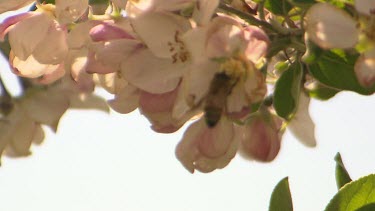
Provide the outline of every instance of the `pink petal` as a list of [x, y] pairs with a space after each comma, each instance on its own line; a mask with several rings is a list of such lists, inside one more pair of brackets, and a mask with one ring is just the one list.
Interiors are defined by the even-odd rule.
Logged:
[[112, 24], [107, 23], [103, 23], [93, 27], [89, 32], [91, 37], [94, 42], [102, 41], [106, 41], [118, 39], [134, 39], [134, 37], [122, 29]]
[[151, 112], [155, 113], [159, 112], [172, 111], [177, 95], [178, 91], [178, 87], [176, 89], [170, 92], [165, 93], [161, 94], [154, 94], [143, 91], [141, 91], [139, 102], [139, 104], [143, 111], [147, 112]]
[[266, 54], [268, 46], [270, 42], [267, 35], [266, 35], [264, 31], [257, 27], [253, 26], [249, 26], [245, 28], [244, 34], [244, 38], [247, 42], [247, 47], [245, 51], [246, 56], [252, 61], [252, 62], [257, 63], [258, 60]]
[[[191, 124], [185, 132], [183, 138], [176, 148], [176, 156], [184, 166], [188, 170], [192, 173], [196, 169], [202, 172], [210, 172], [216, 169], [225, 167], [229, 163], [236, 153], [237, 149], [237, 142], [233, 140], [233, 132], [232, 123], [221, 120], [216, 127], [219, 129], [211, 129], [206, 126], [205, 120], [202, 118], [192, 124]], [[218, 143], [214, 143], [214, 140], [204, 140], [204, 138], [219, 138]], [[209, 154], [209, 157], [205, 156]]]
[[3, 41], [5, 36], [11, 29], [14, 24], [16, 24], [21, 21], [37, 14], [38, 13], [28, 12], [27, 13], [23, 13], [16, 15], [10, 17], [6, 19], [1, 23], [0, 28], [0, 40]]
[[143, 46], [136, 40], [122, 39], [118, 39], [120, 40], [113, 40], [105, 42], [95, 43], [90, 46], [90, 50], [92, 50], [95, 54], [95, 59], [103, 65], [108, 66], [116, 71], [120, 70], [121, 63], [129, 56], [138, 49], [142, 48]]
[[109, 106], [114, 110], [120, 113], [124, 114], [129, 113], [133, 111], [138, 107], [139, 103], [139, 91], [136, 87], [129, 85], [123, 88], [118, 94], [116, 94], [114, 99], [108, 101]]
[[272, 119], [265, 119], [271, 117], [255, 116], [250, 122], [243, 126], [241, 128], [238, 132], [242, 133], [241, 140], [241, 153], [246, 157], [252, 158], [257, 160], [266, 162], [271, 161], [276, 157], [280, 149], [281, 136], [279, 135], [280, 127], [278, 127]]
[[95, 54], [94, 52], [90, 51], [88, 53], [88, 57], [87, 64], [86, 69], [85, 67], [87, 73], [93, 73], [104, 74], [113, 73], [117, 71], [118, 70], [112, 67], [113, 66], [108, 66], [102, 63], [96, 59]]
[[57, 25], [57, 23], [54, 23], [49, 26], [47, 33], [42, 42], [38, 44], [34, 50], [33, 55], [35, 59], [44, 64], [60, 64], [65, 58], [68, 52], [68, 47], [66, 41], [66, 34], [67, 34], [66, 30]]

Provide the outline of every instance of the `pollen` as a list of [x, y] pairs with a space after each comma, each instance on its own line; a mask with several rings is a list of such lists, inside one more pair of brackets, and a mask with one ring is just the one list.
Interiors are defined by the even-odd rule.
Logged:
[[178, 31], [176, 31], [174, 36], [174, 40], [173, 41], [169, 41], [168, 44], [169, 50], [171, 53], [172, 62], [175, 63], [179, 62], [183, 63], [187, 61], [190, 57], [190, 55], [188, 51], [187, 51], [184, 43], [180, 38], [180, 32]]
[[246, 76], [253, 66], [249, 60], [248, 60], [243, 56], [236, 56], [238, 57], [233, 57], [229, 59], [225, 60], [225, 62], [221, 64], [220, 68], [220, 72], [223, 72], [228, 76], [236, 79], [245, 78]]

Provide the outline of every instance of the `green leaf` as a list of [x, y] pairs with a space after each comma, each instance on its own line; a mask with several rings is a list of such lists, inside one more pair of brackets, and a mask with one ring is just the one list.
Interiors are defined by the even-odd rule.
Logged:
[[279, 15], [287, 15], [288, 13], [293, 7], [290, 3], [285, 0], [266, 0], [264, 6], [264, 7], [270, 11], [274, 14]]
[[303, 71], [302, 70], [302, 65], [298, 62], [291, 64], [288, 70], [285, 71], [280, 77], [276, 83], [275, 88], [273, 101], [274, 107], [278, 116], [285, 118], [283, 119], [288, 119], [292, 116], [296, 109], [298, 103], [300, 91], [302, 76]]
[[[91, 5], [96, 4], [108, 4], [109, 0], [89, 0], [89, 4]], [[43, 3], [50, 4], [55, 4], [55, 1], [57, 0], [44, 0]]]
[[316, 62], [323, 54], [324, 50], [321, 48], [316, 44], [312, 41], [308, 39], [305, 43], [306, 45], [306, 53], [303, 55], [302, 60], [307, 64], [311, 64]]
[[322, 2], [327, 2], [336, 6], [340, 8], [346, 7], [345, 6], [345, 4], [352, 4], [352, 5], [354, 4], [354, 0], [325, 0]]
[[290, 191], [289, 186], [288, 177], [286, 177], [280, 181], [275, 187], [272, 193], [269, 207], [269, 211], [293, 211], [293, 205]]
[[352, 180], [345, 167], [342, 161], [340, 153], [337, 153], [335, 157], [336, 165], [335, 173], [336, 177], [336, 182], [338, 189], [342, 188], [345, 184], [350, 183]]
[[317, 2], [314, 0], [288, 0], [288, 2], [295, 6], [302, 7], [307, 7], [312, 5]]
[[349, 211], [361, 209], [365, 206], [369, 206], [375, 202], [375, 175], [372, 174], [354, 181], [347, 184], [343, 187], [338, 192], [329, 203], [324, 211]]
[[308, 93], [310, 97], [320, 100], [326, 100], [330, 99], [335, 96], [335, 95], [341, 91], [341, 90], [331, 88], [322, 84], [318, 82], [317, 83], [319, 84], [317, 84], [312, 88], [308, 90]]
[[354, 72], [354, 65], [359, 55], [360, 54], [349, 54], [339, 50], [333, 51], [323, 51], [319, 57], [315, 62], [308, 64], [308, 68], [312, 76], [322, 83], [328, 86], [338, 89], [353, 91], [358, 93], [367, 95], [372, 94], [375, 90], [375, 86], [370, 89], [362, 87], [357, 80], [356, 76]]
[[108, 4], [109, 0], [89, 0], [90, 5], [95, 4]]
[[358, 209], [355, 210], [357, 211], [374, 211], [375, 209], [375, 203], [370, 203], [372, 204], [368, 204]]
[[276, 36], [276, 37], [271, 38], [271, 43], [269, 48], [268, 49], [267, 53], [266, 58], [271, 58], [277, 54], [281, 51], [284, 50], [289, 47], [292, 42], [290, 37], [280, 37]]

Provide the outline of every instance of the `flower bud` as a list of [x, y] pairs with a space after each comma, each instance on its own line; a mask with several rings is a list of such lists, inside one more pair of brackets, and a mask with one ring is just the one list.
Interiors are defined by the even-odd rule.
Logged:
[[281, 121], [274, 116], [267, 114], [267, 116], [263, 115], [258, 115], [253, 118], [250, 122], [240, 129], [242, 133], [240, 136], [241, 141], [240, 150], [241, 154], [246, 158], [251, 158], [257, 160], [266, 162], [271, 161], [276, 157], [280, 149], [281, 137], [279, 131], [280, 131]]

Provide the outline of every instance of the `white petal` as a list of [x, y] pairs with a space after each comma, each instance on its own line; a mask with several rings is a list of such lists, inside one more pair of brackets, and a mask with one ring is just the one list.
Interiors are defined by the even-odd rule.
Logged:
[[72, 96], [70, 96], [69, 100], [70, 104], [70, 108], [77, 109], [93, 109], [109, 113], [109, 108], [106, 101], [102, 98], [98, 96], [93, 94], [88, 94], [83, 93], [79, 94], [76, 94]]
[[58, 70], [60, 66], [61, 65], [55, 65], [43, 64], [39, 63], [31, 54], [26, 60], [22, 60], [17, 57], [13, 57], [13, 55], [10, 55], [10, 63], [13, 69], [16, 74], [24, 77], [35, 78], [39, 77], [45, 74], [46, 73], [50, 73]]
[[40, 84], [47, 85], [52, 83], [61, 78], [65, 75], [65, 69], [63, 64], [61, 64], [55, 69], [50, 69], [46, 71], [45, 72], [43, 75], [35, 80], [34, 80], [35, 82]]
[[56, 130], [59, 121], [61, 117], [69, 107], [69, 99], [66, 93], [57, 92], [56, 90], [48, 90], [46, 91], [41, 91], [32, 95], [26, 97], [22, 102], [22, 106], [30, 117], [36, 122], [47, 125], [52, 127], [52, 129]]
[[[16, 103], [12, 111], [5, 120], [6, 128], [8, 133], [5, 133], [8, 143], [6, 143], [7, 147], [5, 151], [8, 156], [26, 156], [30, 154], [30, 150], [29, 149], [32, 143], [37, 128], [37, 124], [28, 116], [23, 108]], [[1, 141], [5, 140], [0, 139]]]
[[44, 64], [58, 64], [62, 62], [65, 58], [68, 52], [68, 47], [66, 41], [66, 32], [61, 28], [55, 24], [51, 24], [48, 30], [46, 35], [41, 43], [38, 44], [34, 50], [33, 55], [35, 59]]
[[172, 117], [176, 119], [180, 119], [181, 118], [189, 112], [191, 111], [191, 108], [187, 103], [185, 96], [186, 84], [186, 80], [182, 80], [180, 87], [178, 91], [176, 100], [172, 113]]
[[172, 43], [179, 42], [180, 36], [186, 31], [191, 28], [188, 20], [183, 18], [179, 16], [168, 13], [156, 12], [148, 13], [134, 19], [133, 18], [133, 22], [134, 29], [141, 38], [150, 49], [156, 56], [166, 58], [170, 58], [173, 54], [173, 50], [171, 53], [171, 46], [168, 44]]
[[310, 98], [308, 97], [303, 93], [301, 93], [299, 99], [299, 101], [296, 113], [291, 121], [288, 125], [288, 129], [300, 142], [309, 147], [315, 147], [316, 145], [315, 132], [315, 125], [310, 116], [309, 112], [309, 108]]
[[2, 134], [0, 137], [0, 156], [1, 156], [3, 152], [7, 145], [11, 142], [12, 136], [16, 128], [14, 128], [13, 123], [8, 119], [2, 119], [0, 122], [0, 134]]
[[119, 70], [121, 62], [129, 56], [133, 52], [138, 48], [140, 47], [140, 45], [139, 41], [127, 39], [121, 39], [119, 40], [114, 40], [106, 42], [102, 44], [101, 43], [93, 44], [92, 47], [95, 52], [95, 58], [103, 64], [106, 65], [110, 66], [114, 69], [115, 69]]
[[232, 91], [228, 97], [227, 98], [227, 102], [226, 106], [227, 112], [231, 113], [234, 112], [241, 112], [243, 108], [245, 108], [249, 106], [249, 103], [246, 98], [246, 94], [243, 86], [240, 86], [242, 85], [238, 83], [237, 85], [233, 87]]
[[121, 65], [122, 76], [130, 83], [139, 88], [148, 92], [156, 94], [168, 92], [174, 90], [177, 86], [179, 82], [181, 77], [185, 70], [185, 66], [180, 63], [173, 64], [170, 59], [161, 59], [156, 57], [147, 49], [140, 49], [127, 58]]
[[67, 36], [67, 41], [69, 48], [78, 49], [83, 47], [91, 43], [91, 38], [89, 33], [92, 28], [97, 25], [101, 23], [100, 21], [85, 21], [87, 22], [80, 23], [75, 26], [69, 33]]
[[327, 3], [319, 3], [312, 6], [308, 11], [305, 17], [305, 25], [306, 31], [310, 39], [323, 48], [351, 48], [355, 46], [358, 40], [359, 32], [357, 26], [357, 22], [348, 14], [342, 10], [335, 7]]
[[267, 92], [267, 88], [264, 76], [260, 71], [253, 66], [248, 70], [247, 74], [247, 78], [246, 78], [244, 83], [244, 87], [246, 94], [247, 99], [252, 103], [255, 103], [261, 101], [265, 96]]
[[199, 27], [188, 31], [182, 37], [183, 42], [184, 42], [187, 49], [190, 54], [191, 58], [193, 62], [199, 62], [207, 59], [206, 51], [207, 31], [207, 27]]
[[219, 4], [219, 0], [198, 0], [194, 9], [193, 15], [193, 19], [197, 22], [198, 25], [204, 25], [208, 24], [213, 15]]
[[[151, 0], [152, 1], [156, 10], [165, 11], [175, 11], [187, 8], [193, 4], [196, 0]], [[150, 0], [146, 0], [146, 1], [150, 1]]]
[[362, 54], [357, 60], [355, 64], [354, 71], [355, 69], [356, 76], [360, 84], [365, 87], [370, 87], [374, 84], [375, 80], [375, 57], [371, 56], [372, 55], [368, 56], [366, 54]]
[[0, 13], [3, 13], [9, 11], [16, 10], [34, 2], [36, 1], [34, 0], [1, 0], [0, 3]]
[[129, 113], [133, 111], [138, 107], [139, 103], [139, 91], [136, 87], [129, 85], [122, 88], [124, 89], [117, 94], [116, 94], [114, 99], [113, 100], [109, 100], [108, 103], [112, 109], [120, 113], [124, 114]]
[[189, 71], [184, 78], [186, 81], [185, 97], [187, 101], [190, 106], [194, 106], [198, 105], [201, 101], [208, 93], [211, 82], [216, 74], [219, 70], [219, 64], [216, 62], [207, 61], [205, 62], [199, 63], [191, 66]]
[[56, 0], [56, 10], [55, 12], [58, 19], [61, 24], [65, 24], [70, 23], [75, 21], [82, 16], [84, 12], [88, 9], [88, 0]]
[[357, 11], [365, 15], [369, 15], [367, 16], [374, 15], [375, 13], [375, 1], [373, 0], [355, 0], [355, 7]]
[[38, 14], [25, 19], [14, 25], [12, 29], [9, 33], [9, 42], [11, 46], [12, 50], [16, 56], [25, 61], [35, 49], [38, 44], [42, 42], [45, 38], [47, 34], [49, 27], [53, 24], [53, 20], [48, 15], [43, 13]]
[[31, 119], [26, 116], [21, 120], [23, 121], [19, 121], [16, 127], [17, 132], [14, 133], [11, 141], [6, 150], [7, 155], [10, 156], [26, 156], [31, 154], [30, 149], [37, 128], [37, 124]]

